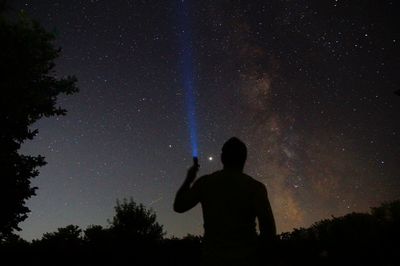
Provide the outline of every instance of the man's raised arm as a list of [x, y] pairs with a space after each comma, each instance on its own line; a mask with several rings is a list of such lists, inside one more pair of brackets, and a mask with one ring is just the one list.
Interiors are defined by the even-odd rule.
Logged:
[[199, 164], [195, 164], [189, 168], [186, 178], [184, 182], [178, 191], [175, 198], [173, 206], [174, 211], [181, 213], [185, 212], [190, 209], [194, 207], [199, 201], [199, 191], [198, 187], [195, 183], [192, 187], [192, 184], [196, 176], [199, 169]]

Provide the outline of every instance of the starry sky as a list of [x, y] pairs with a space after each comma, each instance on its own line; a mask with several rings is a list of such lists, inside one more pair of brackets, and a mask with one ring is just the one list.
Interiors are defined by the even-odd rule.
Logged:
[[230, 136], [237, 136], [247, 143], [249, 151], [245, 172], [267, 185], [279, 233], [298, 227], [305, 227], [321, 219], [353, 212], [367, 211], [383, 202], [400, 198], [400, 97], [393, 94], [399, 87], [399, 36], [398, 19], [399, 4], [395, 1], [289, 0], [250, 1], [230, 0], [184, 0], [188, 11], [182, 20], [181, 9], [182, 1], [138, 0], [93, 1], [75, 0], [64, 1], [44, 0], [28, 1], [14, 0], [11, 5], [13, 13], [22, 10], [58, 36], [55, 45], [62, 47], [62, 54], [56, 62], [56, 76], [73, 74], [78, 78], [79, 94], [59, 98], [59, 104], [68, 110], [67, 116], [42, 119], [33, 126], [40, 131], [35, 139], [24, 144], [21, 153], [45, 156], [48, 163], [33, 182], [38, 188], [37, 195], [27, 202], [31, 212], [28, 219], [21, 224], [21, 236], [29, 240], [68, 224], [75, 224], [84, 228], [91, 224], [107, 225], [107, 220], [112, 218], [116, 199], [131, 198], [155, 210], [168, 235], [202, 234], [201, 209], [197, 207], [186, 214], [175, 214], [171, 208], [174, 196], [192, 162], [185, 91], [182, 80], [182, 22], [190, 33], [191, 54], [201, 175], [220, 169], [219, 153], [222, 145]]

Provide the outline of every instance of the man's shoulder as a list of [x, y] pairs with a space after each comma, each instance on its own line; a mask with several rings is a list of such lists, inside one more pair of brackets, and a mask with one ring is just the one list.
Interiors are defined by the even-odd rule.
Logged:
[[[199, 179], [195, 182], [200, 184], [215, 183], [212, 181], [225, 180], [226, 182], [226, 178], [225, 178], [227, 173], [222, 170], [221, 170], [208, 174], [204, 175], [198, 178]], [[263, 190], [267, 187], [261, 182], [257, 180], [249, 175], [244, 173], [240, 173], [241, 178], [239, 179], [244, 180], [245, 180], [246, 183], [255, 188], [259, 190]]]
[[221, 173], [221, 171], [218, 171], [208, 174], [202, 176], [198, 178], [197, 182], [203, 183], [220, 175]]
[[243, 174], [251, 185], [258, 189], [262, 190], [266, 189], [266, 188], [265, 184], [257, 180], [251, 176], [244, 173]]

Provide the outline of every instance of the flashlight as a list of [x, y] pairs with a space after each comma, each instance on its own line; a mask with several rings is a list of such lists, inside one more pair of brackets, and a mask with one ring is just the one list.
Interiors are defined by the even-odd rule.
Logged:
[[195, 166], [199, 166], [198, 161], [198, 157], [193, 157], [193, 163]]

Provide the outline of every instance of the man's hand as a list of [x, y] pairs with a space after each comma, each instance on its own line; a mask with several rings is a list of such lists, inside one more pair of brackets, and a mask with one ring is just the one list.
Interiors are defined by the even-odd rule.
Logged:
[[199, 167], [200, 167], [198, 163], [194, 163], [188, 170], [185, 182], [186, 183], [189, 185], [193, 182], [197, 175], [197, 173], [199, 169]]
[[174, 205], [174, 210], [179, 213], [182, 213], [194, 207], [199, 201], [199, 197], [198, 188], [191, 188], [191, 185], [196, 177], [197, 173], [199, 169], [199, 165], [196, 159], [194, 159], [194, 163], [188, 170], [186, 178], [184, 182], [178, 191], [175, 198]]

